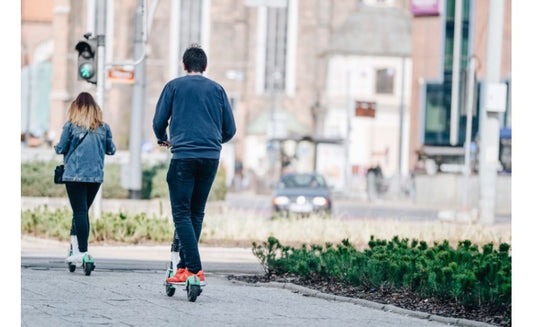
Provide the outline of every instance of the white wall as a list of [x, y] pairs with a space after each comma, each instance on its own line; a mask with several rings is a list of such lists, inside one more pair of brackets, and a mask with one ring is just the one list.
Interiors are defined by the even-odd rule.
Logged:
[[[403, 174], [406, 174], [408, 147], [409, 123], [409, 108], [411, 89], [408, 83], [411, 79], [412, 64], [410, 59], [403, 60], [399, 57], [371, 57], [351, 55], [347, 56], [335, 55], [329, 59], [326, 79], [325, 94], [325, 104], [327, 112], [324, 122], [324, 128], [323, 135], [329, 137], [346, 137], [349, 124], [351, 130], [350, 135], [349, 164], [361, 166], [367, 168], [378, 163], [382, 166], [385, 175], [392, 175], [397, 173], [399, 163], [400, 123], [400, 106], [402, 102], [402, 76], [403, 74], [403, 96], [404, 118], [402, 165]], [[376, 69], [391, 68], [395, 70], [394, 90], [392, 94], [377, 94], [375, 90], [376, 80]], [[374, 101], [377, 105], [375, 118], [361, 117], [355, 117], [355, 100], [364, 101]], [[404, 66], [402, 75], [402, 61]], [[339, 161], [345, 159], [338, 157]]]

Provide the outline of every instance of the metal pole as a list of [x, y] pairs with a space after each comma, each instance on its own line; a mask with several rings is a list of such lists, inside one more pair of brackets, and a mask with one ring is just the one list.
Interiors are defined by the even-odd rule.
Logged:
[[[280, 76], [277, 66], [276, 49], [275, 43], [276, 39], [276, 16], [270, 11], [268, 5], [266, 9], [267, 15], [267, 23], [268, 29], [266, 42], [268, 62], [264, 63], [270, 68], [266, 70], [270, 73], [264, 77], [268, 79], [267, 84], [269, 88], [270, 98], [270, 112], [269, 124], [267, 134], [271, 144], [271, 151], [269, 155], [270, 172], [271, 184], [279, 180], [281, 172], [281, 162], [278, 162], [278, 158], [280, 158], [281, 144], [278, 139], [279, 134], [277, 127], [276, 115], [278, 102], [278, 91]], [[274, 151], [278, 148], [278, 152]]]
[[25, 142], [24, 142], [26, 147], [29, 147], [30, 132], [31, 124], [32, 105], [33, 101], [32, 100], [32, 81], [33, 75], [32, 73], [33, 65], [28, 65], [26, 68], [27, 73], [26, 76], [27, 76], [26, 85], [27, 95], [25, 100], [26, 104], [26, 115], [27, 113], [26, 121]]
[[468, 82], [466, 91], [467, 93], [466, 108], [467, 112], [466, 129], [466, 133], [464, 147], [465, 156], [464, 163], [464, 178], [463, 201], [463, 208], [468, 208], [469, 183], [470, 169], [471, 171], [470, 160], [470, 150], [472, 127], [472, 114], [474, 102], [475, 84], [475, 67], [476, 61], [475, 57], [470, 57], [469, 63]]
[[[104, 107], [105, 101], [104, 95], [105, 89], [105, 16], [105, 0], [96, 0], [96, 27], [97, 49], [98, 53], [97, 76], [96, 101], [100, 107], [103, 113], [105, 113]], [[95, 219], [99, 219], [101, 216], [102, 188], [100, 188], [95, 198], [93, 208], [93, 214]]]
[[499, 143], [499, 113], [489, 112], [486, 107], [489, 95], [487, 91], [487, 86], [492, 83], [500, 83], [500, 78], [502, 43], [504, 4], [504, 0], [490, 0], [489, 17], [487, 37], [487, 45], [486, 74], [483, 92], [483, 105], [480, 114], [480, 127], [481, 131], [480, 144], [480, 171], [479, 176], [480, 198], [479, 202], [480, 216], [480, 222], [487, 224], [492, 224], [495, 220], [495, 213], [496, 185], [498, 161]]
[[171, 0], [171, 9], [170, 18], [171, 16], [169, 35], [170, 35], [169, 46], [169, 74], [168, 78], [173, 79], [177, 77], [179, 72], [179, 66], [181, 62], [180, 58], [179, 49], [179, 16], [180, 0]]
[[[129, 199], [137, 199], [141, 198], [142, 180], [142, 160], [141, 156], [142, 128], [142, 123], [145, 88], [145, 62], [144, 57], [135, 67], [135, 80], [132, 92], [132, 104], [130, 120], [129, 147], [130, 156], [128, 173], [129, 175], [128, 181], [129, 185]], [[144, 0], [138, 0], [135, 18], [134, 55], [135, 59], [141, 56], [144, 51], [144, 19], [145, 15]]]
[[346, 195], [350, 195], [351, 183], [351, 178], [350, 155], [350, 148], [351, 126], [351, 119], [353, 112], [353, 105], [351, 97], [351, 72], [349, 68], [346, 75], [346, 118], [347, 128], [346, 137], [344, 141], [345, 143], [345, 189]]
[[452, 77], [451, 111], [450, 126], [450, 145], [456, 145], [458, 141], [458, 107], [460, 72], [461, 53], [462, 33], [462, 10], [463, 4], [462, 0], [456, 0], [455, 3], [454, 37], [453, 56]]
[[405, 65], [405, 57], [402, 57], [401, 71], [400, 92], [400, 111], [399, 142], [399, 146], [398, 169], [398, 195], [402, 194], [401, 193], [401, 187], [403, 179], [405, 178], [404, 173], [403, 155], [404, 151], [404, 117], [405, 113], [404, 94]]

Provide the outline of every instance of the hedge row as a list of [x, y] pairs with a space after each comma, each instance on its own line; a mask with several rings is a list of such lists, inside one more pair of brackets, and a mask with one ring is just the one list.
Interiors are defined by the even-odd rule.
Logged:
[[[144, 214], [104, 213], [100, 219], [91, 220], [89, 242], [95, 242], [104, 241], [121, 242], [135, 244], [146, 242], [172, 242], [174, 227], [170, 220], [166, 218], [148, 217]], [[21, 212], [21, 234], [34, 235], [40, 237], [57, 239], [65, 241], [70, 239], [70, 230], [72, 222], [72, 211], [68, 209], [57, 209], [53, 211], [45, 207], [32, 210], [26, 210]]]
[[363, 251], [358, 251], [346, 240], [335, 247], [328, 243], [324, 247], [317, 245], [303, 245], [300, 249], [282, 245], [275, 237], [271, 237], [261, 245], [253, 242], [253, 253], [260, 259], [268, 274], [294, 274], [310, 280], [334, 280], [350, 285], [363, 287], [365, 289], [379, 288], [385, 285], [398, 289], [404, 288], [426, 297], [433, 297], [448, 301], [456, 301], [466, 306], [475, 307], [487, 305], [510, 312], [511, 302], [511, 257], [509, 253], [510, 246], [504, 242], [495, 250], [492, 243], [484, 245], [481, 251], [468, 240], [461, 241], [456, 249], [451, 247], [446, 240], [431, 247], [423, 241], [394, 238], [390, 241], [371, 239], [368, 243], [369, 248]]
[[[31, 197], [67, 197], [64, 185], [60, 185], [54, 184], [53, 179], [54, 170], [57, 163], [56, 161], [41, 162], [21, 163], [21, 195]], [[164, 198], [168, 198], [168, 187], [166, 181], [166, 175], [168, 168], [168, 163], [151, 166], [142, 166], [142, 183], [141, 196], [143, 199]], [[106, 164], [104, 167], [104, 182], [102, 186], [102, 198], [127, 199], [129, 196], [129, 191], [121, 186], [120, 180], [121, 172], [121, 164]], [[226, 197], [227, 189], [225, 182], [225, 172], [223, 168], [219, 167], [216, 177], [209, 196], [209, 201], [215, 201], [222, 200]]]

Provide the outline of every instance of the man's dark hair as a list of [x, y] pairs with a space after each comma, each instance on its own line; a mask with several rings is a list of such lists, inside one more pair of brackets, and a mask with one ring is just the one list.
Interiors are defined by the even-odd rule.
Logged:
[[183, 63], [187, 72], [199, 72], [201, 73], [205, 71], [207, 64], [207, 57], [204, 51], [199, 44], [193, 44], [183, 53]]

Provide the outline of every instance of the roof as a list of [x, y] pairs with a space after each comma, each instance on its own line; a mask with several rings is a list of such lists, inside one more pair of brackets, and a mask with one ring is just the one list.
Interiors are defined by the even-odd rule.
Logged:
[[361, 5], [332, 36], [332, 40], [327, 52], [331, 54], [376, 55], [379, 56], [409, 56], [411, 53], [411, 29], [409, 16], [399, 8], [391, 7], [373, 7]]

